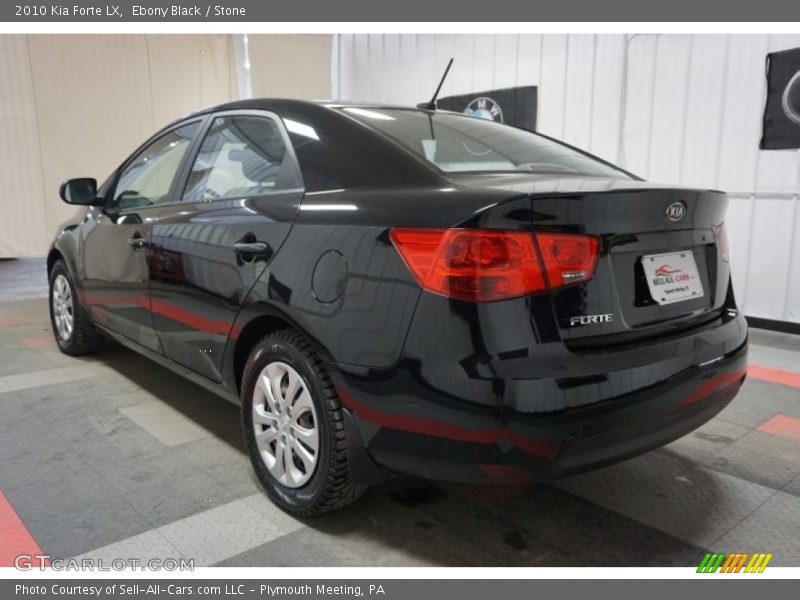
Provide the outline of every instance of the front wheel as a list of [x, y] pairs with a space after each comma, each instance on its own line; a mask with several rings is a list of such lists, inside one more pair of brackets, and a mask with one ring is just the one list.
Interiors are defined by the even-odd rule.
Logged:
[[267, 335], [254, 348], [245, 367], [242, 386], [242, 418], [245, 440], [254, 469], [267, 494], [283, 510], [299, 516], [312, 516], [332, 511], [351, 503], [364, 491], [352, 483], [347, 456], [347, 445], [341, 403], [321, 361], [303, 336], [291, 329]]
[[95, 352], [102, 344], [102, 336], [94, 326], [77, 296], [71, 276], [63, 260], [58, 260], [53, 266], [50, 273], [49, 304], [52, 330], [60, 350], [66, 354], [75, 356]]

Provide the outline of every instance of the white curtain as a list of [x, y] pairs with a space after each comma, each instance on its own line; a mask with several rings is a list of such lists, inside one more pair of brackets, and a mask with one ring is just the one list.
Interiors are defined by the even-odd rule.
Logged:
[[306, 99], [329, 99], [331, 95], [331, 57], [332, 35], [298, 35], [248, 35], [248, 41], [253, 97], [297, 98]]
[[76, 211], [60, 201], [57, 190], [62, 180], [78, 176], [92, 176], [102, 182], [131, 151], [160, 127], [177, 118], [205, 106], [234, 99], [236, 91], [232, 38], [226, 35], [101, 35], [0, 35], [0, 212], [0, 258], [44, 255], [57, 226]]

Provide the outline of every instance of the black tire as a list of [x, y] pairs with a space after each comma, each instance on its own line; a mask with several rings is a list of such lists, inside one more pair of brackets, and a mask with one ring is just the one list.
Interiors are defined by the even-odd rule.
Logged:
[[[353, 502], [365, 491], [365, 487], [354, 485], [351, 479], [342, 406], [334, 387], [321, 361], [305, 337], [293, 330], [282, 330], [266, 336], [255, 345], [245, 366], [241, 390], [241, 412], [244, 437], [253, 467], [262, 486], [271, 500], [283, 510], [296, 516], [307, 517], [319, 515], [339, 509]], [[270, 473], [256, 445], [252, 412], [256, 380], [266, 366], [275, 361], [286, 363], [299, 373], [311, 395], [318, 422], [319, 452], [315, 469], [309, 480], [301, 487], [294, 488], [283, 485]]]
[[[77, 356], [96, 352], [102, 345], [103, 337], [94, 326], [79, 299], [71, 276], [67, 267], [63, 260], [57, 260], [50, 271], [48, 303], [52, 330], [59, 349], [67, 355]], [[62, 337], [59, 333], [54, 312], [53, 297], [55, 284], [60, 275], [65, 278], [71, 294], [73, 327], [68, 337]]]

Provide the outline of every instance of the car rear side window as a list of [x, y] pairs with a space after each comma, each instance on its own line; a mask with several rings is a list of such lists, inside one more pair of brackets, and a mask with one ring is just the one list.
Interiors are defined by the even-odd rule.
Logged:
[[245, 115], [216, 117], [201, 146], [190, 173], [182, 200], [192, 202], [231, 198], [244, 198], [261, 196], [274, 192], [302, 187], [282, 133], [276, 121], [268, 117]]
[[450, 113], [402, 109], [343, 107], [342, 111], [367, 126], [389, 137], [402, 146], [447, 173], [468, 172], [521, 172], [623, 178], [630, 178], [626, 173], [593, 157], [555, 141], [528, 131], [504, 125], [485, 119]]
[[172, 130], [161, 136], [147, 146], [131, 159], [118, 178], [111, 207], [120, 210], [139, 208], [161, 204], [169, 201], [169, 194], [174, 178], [184, 156], [200, 127], [200, 122], [194, 122]]

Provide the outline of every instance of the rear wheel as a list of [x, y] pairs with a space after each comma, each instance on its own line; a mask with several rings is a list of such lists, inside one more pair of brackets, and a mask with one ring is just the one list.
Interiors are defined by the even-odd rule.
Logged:
[[94, 352], [102, 345], [102, 337], [90, 320], [83, 306], [78, 299], [70, 274], [63, 260], [58, 260], [54, 265], [50, 274], [50, 300], [49, 304], [52, 330], [60, 350], [69, 355], [80, 355]]
[[341, 403], [320, 360], [304, 337], [291, 329], [265, 336], [254, 348], [245, 367], [242, 386], [242, 417], [244, 434], [250, 458], [260, 482], [271, 499], [285, 511], [301, 516], [318, 515], [338, 509], [357, 499], [364, 490], [351, 482]]

